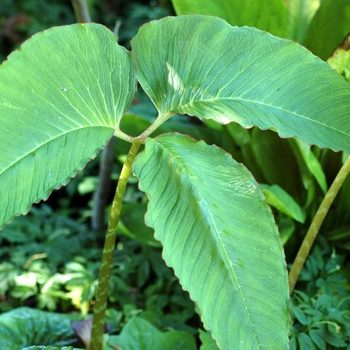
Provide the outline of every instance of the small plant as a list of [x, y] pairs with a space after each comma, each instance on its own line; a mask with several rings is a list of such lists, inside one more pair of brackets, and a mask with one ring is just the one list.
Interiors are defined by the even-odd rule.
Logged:
[[340, 255], [330, 248], [323, 238], [322, 247], [316, 245], [308, 259], [305, 267], [302, 271], [298, 288], [302, 288], [302, 290], [295, 290], [293, 298], [292, 313], [294, 321], [291, 330], [291, 340], [290, 349], [296, 349], [346, 349], [350, 341], [350, 317], [349, 312], [350, 300], [349, 295], [350, 287], [349, 280], [345, 278], [346, 272], [340, 268], [344, 263], [345, 256]]
[[[289, 299], [287, 271], [282, 246], [276, 224], [261, 189], [249, 171], [220, 148], [178, 133], [166, 133], [156, 137], [150, 137], [162, 124], [177, 114], [194, 116], [205, 122], [210, 121], [224, 125], [235, 121], [247, 129], [255, 125], [262, 129], [273, 129], [282, 137], [295, 137], [310, 144], [334, 150], [349, 152], [350, 121], [350, 86], [326, 64], [300, 45], [253, 28], [233, 28], [223, 20], [208, 16], [190, 15], [179, 17], [170, 17], [144, 25], [133, 39], [131, 53], [118, 45], [115, 35], [99, 24], [80, 24], [52, 29], [36, 35], [9, 57], [0, 70], [0, 114], [2, 119], [0, 180], [1, 223], [6, 223], [16, 215], [27, 213], [32, 203], [46, 198], [52, 190], [65, 184], [114, 136], [131, 144], [119, 180], [111, 211], [101, 265], [90, 350], [101, 350], [109, 282], [117, 229], [127, 182], [132, 171], [139, 180], [139, 186], [149, 199], [146, 224], [155, 229], [155, 238], [162, 243], [164, 261], [173, 268], [183, 287], [197, 304], [204, 325], [211, 333], [220, 349], [288, 349]], [[123, 132], [120, 125], [135, 95], [138, 81], [158, 111], [157, 119], [136, 137]], [[348, 159], [343, 166], [342, 179], [336, 181], [339, 188], [350, 167]], [[297, 273], [292, 276], [291, 291], [297, 278]]]

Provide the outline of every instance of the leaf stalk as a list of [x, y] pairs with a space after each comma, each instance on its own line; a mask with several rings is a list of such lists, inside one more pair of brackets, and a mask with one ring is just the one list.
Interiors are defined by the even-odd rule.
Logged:
[[94, 307], [94, 313], [90, 346], [88, 350], [101, 350], [103, 343], [103, 337], [105, 321], [105, 314], [106, 310], [109, 285], [113, 256], [117, 234], [117, 229], [120, 217], [123, 199], [126, 190], [127, 182], [132, 170], [132, 164], [138, 152], [141, 142], [136, 139], [132, 144], [121, 172], [116, 191], [113, 201], [109, 221], [102, 254], [100, 271], [99, 276], [99, 281], [96, 294], [96, 299]]
[[323, 200], [320, 205], [303, 241], [292, 266], [289, 273], [289, 291], [291, 296], [301, 271], [312, 247], [321, 226], [328, 212], [333, 201], [346, 178], [350, 171], [350, 156], [349, 156], [338, 173], [336, 177]]

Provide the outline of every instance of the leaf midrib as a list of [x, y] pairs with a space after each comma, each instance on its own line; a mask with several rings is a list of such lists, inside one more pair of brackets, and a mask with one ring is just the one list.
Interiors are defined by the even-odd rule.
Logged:
[[[304, 115], [273, 105], [253, 100], [248, 99], [224, 97], [219, 98], [212, 98], [202, 99], [194, 101], [189, 102], [183, 105], [179, 105], [176, 109], [184, 109], [188, 106], [191, 106], [193, 108], [194, 103], [217, 103], [223, 100], [241, 101], [247, 103], [265, 106], [267, 108], [279, 110], [287, 114], [291, 114], [304, 120], [306, 120], [311, 123], [314, 123], [340, 133], [346, 136], [350, 135], [341, 130], [335, 128], [331, 126], [324, 124], [317, 120], [309, 118]], [[207, 119], [213, 119], [211, 118], [204, 118]], [[168, 111], [164, 113], [170, 113]], [[178, 112], [175, 110], [176, 114]], [[270, 126], [273, 127], [273, 125]]]
[[[19, 162], [27, 157], [33, 153], [51, 142], [52, 142], [59, 138], [69, 134], [70, 133], [80, 131], [80, 130], [92, 128], [92, 129], [101, 128], [114, 129], [110, 127], [105, 126], [101, 126], [91, 125], [90, 126], [86, 126], [79, 128], [72, 129], [67, 132], [62, 133], [57, 135], [57, 136], [51, 138], [47, 141], [40, 144], [39, 143], [37, 147], [34, 147], [26, 153], [19, 157], [13, 162], [5, 166], [3, 170], [0, 171], [0, 176], [4, 173], [9, 169], [14, 166]], [[103, 146], [102, 144], [101, 147]]]
[[[219, 230], [215, 229], [215, 232], [220, 243], [222, 251], [226, 253], [223, 259], [225, 262], [225, 267], [229, 267], [232, 273], [233, 277], [242, 299], [246, 313], [248, 316], [250, 326], [252, 330], [256, 329], [252, 320], [251, 314], [249, 312], [250, 308], [247, 306], [245, 297], [240, 284], [239, 284], [237, 276], [231, 263], [228, 257], [226, 250], [219, 233]], [[202, 215], [203, 222], [207, 222], [210, 216], [210, 222], [214, 225], [207, 225], [210, 227], [215, 227], [216, 229], [216, 224], [212, 217], [210, 210], [208, 209], [207, 202], [205, 199], [205, 197], [197, 195], [196, 197], [201, 199], [200, 202], [205, 204], [206, 215]], [[174, 161], [181, 159], [177, 154], [172, 152], [169, 149], [162, 145], [166, 151], [170, 153]], [[191, 174], [188, 168], [184, 162], [179, 163], [183, 165], [181, 169], [186, 169], [186, 175]], [[201, 194], [200, 187], [202, 186], [194, 186], [191, 188], [195, 189], [196, 194]], [[188, 178], [192, 184], [196, 184], [195, 177], [188, 176]], [[257, 344], [261, 344], [260, 343], [257, 337], [257, 332], [253, 331], [253, 334], [256, 340]], [[222, 252], [217, 248], [218, 256], [222, 257]], [[205, 214], [202, 204], [200, 207], [200, 212]]]

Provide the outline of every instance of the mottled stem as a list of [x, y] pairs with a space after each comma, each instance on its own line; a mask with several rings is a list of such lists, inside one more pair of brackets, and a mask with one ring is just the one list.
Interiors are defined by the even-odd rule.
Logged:
[[132, 144], [121, 172], [112, 206], [104, 247], [102, 254], [100, 272], [99, 277], [99, 281], [96, 294], [96, 299], [94, 307], [94, 314], [90, 347], [90, 350], [102, 350], [104, 326], [105, 322], [105, 313], [106, 309], [112, 262], [116, 239], [117, 233], [117, 229], [121, 211], [123, 199], [128, 179], [132, 169], [132, 164], [137, 154], [141, 141], [135, 140]]
[[307, 233], [304, 239], [296, 257], [289, 273], [289, 291], [291, 296], [300, 273], [308, 256], [313, 244], [316, 237], [325, 217], [326, 216], [333, 201], [346, 178], [350, 171], [350, 156], [349, 156], [340, 170], [319, 207]]

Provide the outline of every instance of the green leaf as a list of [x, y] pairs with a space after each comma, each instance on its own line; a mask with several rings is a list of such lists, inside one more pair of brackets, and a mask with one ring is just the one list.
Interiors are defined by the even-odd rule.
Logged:
[[210, 332], [206, 332], [200, 329], [199, 330], [199, 336], [202, 343], [200, 347], [200, 350], [218, 350], [215, 340], [212, 338]]
[[308, 335], [304, 333], [300, 333], [299, 335], [298, 333], [298, 340], [300, 348], [300, 350], [316, 350], [316, 348], [314, 344]]
[[82, 350], [84, 349], [80, 349], [74, 348], [70, 346], [59, 347], [51, 346], [32, 346], [24, 348], [21, 350]]
[[116, 36], [103, 26], [95, 24], [77, 24], [68, 26], [54, 28], [35, 35], [22, 45], [21, 49], [13, 53], [0, 67], [0, 113], [1, 119], [0, 142], [0, 201], [1, 205], [0, 218], [0, 226], [10, 220], [16, 215], [26, 213], [29, 209], [31, 204], [47, 198], [51, 191], [67, 183], [108, 141], [113, 134], [123, 137], [122, 132], [118, 130], [121, 117], [128, 108], [133, 98], [136, 84], [133, 59], [128, 51], [118, 45]]
[[110, 336], [108, 343], [108, 350], [112, 350], [116, 349], [110, 345], [117, 346], [122, 349], [145, 350], [163, 349], [170, 350], [197, 350], [193, 336], [189, 333], [181, 331], [175, 331], [162, 333], [155, 327], [143, 318], [134, 318], [130, 321], [129, 321], [123, 329], [120, 335], [116, 336]]
[[280, 186], [276, 185], [270, 185], [272, 186], [261, 184], [261, 186], [266, 197], [267, 203], [271, 206], [275, 207], [277, 209], [281, 212], [285, 214], [299, 222], [304, 223], [305, 219], [305, 214], [301, 208], [287, 192], [283, 190]]
[[333, 53], [331, 57], [327, 60], [327, 63], [331, 65], [339, 74], [343, 75], [345, 79], [349, 82], [350, 82], [350, 34], [349, 34]]
[[33, 309], [26, 307], [21, 307], [2, 314], [0, 317], [0, 334], [1, 350], [9, 350], [18, 349], [26, 346], [39, 345], [64, 345], [61, 343], [71, 343], [74, 338], [73, 330], [70, 325], [70, 318], [65, 315]]
[[326, 350], [326, 346], [325, 342], [322, 337], [320, 330], [311, 329], [309, 332], [310, 337], [312, 340], [316, 345], [319, 350]]
[[161, 245], [154, 238], [154, 234], [153, 230], [148, 227], [144, 225], [144, 221], [143, 219], [146, 212], [146, 205], [137, 203], [132, 204], [124, 204], [122, 210], [122, 222], [119, 222], [119, 230], [124, 234], [132, 239], [151, 246], [159, 247]]
[[287, 12], [283, 0], [214, 0], [172, 0], [175, 10], [178, 15], [189, 14], [199, 14], [216, 16], [225, 19], [229, 24], [237, 26], [243, 26], [245, 25], [258, 28], [258, 29], [265, 30], [275, 35], [283, 37], [287, 36]]
[[311, 23], [307, 34], [303, 42], [303, 45], [310, 49], [314, 54], [325, 60], [329, 57], [339, 44], [350, 31], [350, 2], [347, 0], [323, 0]]
[[287, 272], [281, 243], [273, 217], [256, 182], [244, 166], [233, 160], [231, 156], [216, 146], [208, 146], [203, 141], [199, 142], [179, 134], [167, 134], [156, 138], [146, 140], [145, 150], [138, 156], [133, 167], [134, 172], [139, 179], [140, 189], [146, 193], [150, 199], [145, 223], [155, 229], [155, 237], [163, 243], [163, 256], [167, 264], [173, 267], [184, 289], [189, 291], [192, 299], [198, 304], [205, 327], [210, 330], [220, 349], [271, 349], [271, 344], [277, 349], [287, 349], [289, 316]]
[[144, 25], [132, 41], [133, 52], [138, 66], [138, 79], [146, 92], [159, 110], [160, 118], [168, 118], [170, 113], [186, 114], [198, 117], [203, 120], [212, 119], [222, 124], [237, 122], [246, 128], [256, 125], [262, 129], [274, 128], [282, 138], [296, 136], [308, 143], [337, 150], [344, 150], [350, 153], [350, 86], [327, 64], [311, 54], [308, 50], [294, 42], [279, 38], [253, 28], [240, 28], [232, 27], [223, 20], [208, 16], [194, 15], [190, 16], [170, 17]]
[[297, 139], [295, 141], [299, 151], [307, 167], [310, 172], [314, 177], [324, 193], [328, 192], [327, 191], [327, 185], [326, 178], [321, 165], [318, 160], [314, 153], [312, 151], [309, 145], [308, 145], [304, 142]]

